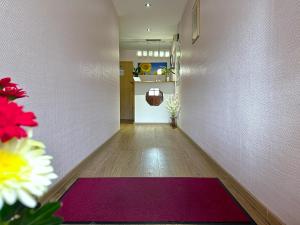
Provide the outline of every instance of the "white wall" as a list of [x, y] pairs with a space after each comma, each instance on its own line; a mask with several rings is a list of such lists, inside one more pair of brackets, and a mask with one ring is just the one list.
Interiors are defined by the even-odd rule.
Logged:
[[183, 76], [181, 88], [182, 109], [180, 123], [181, 128], [186, 132], [206, 151], [261, 201], [287, 224], [292, 225], [300, 224], [300, 106], [300, 0], [281, 1], [277, 0], [228, 0], [224, 1], [214, 0], [201, 0], [201, 37], [195, 45], [191, 45], [191, 10], [195, 0], [189, 0], [180, 27], [183, 54], [181, 66]]
[[41, 0], [29, 0], [25, 1], [13, 0], [0, 0], [0, 77], [10, 76], [26, 90], [31, 97], [18, 101], [25, 105], [25, 109], [36, 112], [40, 126], [34, 130], [35, 138], [45, 142], [49, 154], [53, 155], [55, 170], [61, 178], [87, 156], [114, 134], [119, 128], [119, 54], [118, 21], [116, 13], [110, 0]]
[[[140, 83], [136, 82], [135, 85], [135, 123], [170, 123], [170, 116], [168, 112], [166, 107], [167, 105], [167, 100], [174, 95], [175, 89], [175, 85], [173, 82], [163, 83]], [[164, 101], [158, 106], [151, 106], [147, 103], [146, 98], [146, 93], [152, 88], [159, 88], [163, 93], [164, 97]]]

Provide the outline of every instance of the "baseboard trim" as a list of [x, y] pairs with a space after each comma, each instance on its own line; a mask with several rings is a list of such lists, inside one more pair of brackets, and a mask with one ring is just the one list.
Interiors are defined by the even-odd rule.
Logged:
[[[222, 179], [225, 184], [231, 187], [231, 189], [235, 190], [241, 196], [252, 206], [250, 207], [257, 212], [265, 219], [268, 224], [273, 225], [285, 225], [285, 223], [284, 223], [262, 203], [251, 193], [242, 185], [216, 161], [205, 151], [185, 132], [179, 127], [178, 128], [178, 129], [185, 137], [191, 141], [195, 147], [201, 150], [204, 154], [206, 158], [222, 175]], [[235, 192], [231, 194], [235, 195]]]
[[88, 165], [90, 160], [104, 147], [108, 144], [109, 144], [112, 139], [118, 134], [120, 130], [116, 132], [106, 141], [99, 147], [84, 159], [73, 169], [59, 181], [39, 200], [42, 204], [48, 202], [57, 201], [65, 191], [67, 191], [71, 185], [75, 182], [78, 177], [79, 173]]

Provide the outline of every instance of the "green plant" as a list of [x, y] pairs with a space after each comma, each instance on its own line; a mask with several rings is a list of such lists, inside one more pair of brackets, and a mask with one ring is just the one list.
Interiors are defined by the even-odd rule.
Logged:
[[138, 77], [141, 71], [141, 68], [139, 66], [133, 69], [133, 75], [134, 77]]
[[167, 100], [167, 109], [171, 117], [172, 118], [176, 118], [178, 116], [180, 109], [180, 104], [179, 99], [177, 95], [175, 95], [171, 97]]
[[167, 67], [163, 67], [162, 70], [162, 75], [170, 75], [175, 74], [173, 70], [175, 69], [171, 67], [169, 68]]
[[62, 220], [59, 218], [52, 215], [60, 208], [60, 204], [57, 202], [52, 203], [48, 203], [42, 206], [39, 206], [33, 209], [25, 206], [19, 202], [16, 202], [16, 203], [12, 205], [4, 204], [4, 205], [0, 212], [0, 224], [3, 225], [54, 225], [58, 225], [62, 224]]

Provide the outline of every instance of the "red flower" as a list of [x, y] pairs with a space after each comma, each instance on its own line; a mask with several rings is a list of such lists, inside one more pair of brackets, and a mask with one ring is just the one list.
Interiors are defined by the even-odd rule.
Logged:
[[0, 98], [0, 139], [3, 143], [13, 138], [17, 138], [19, 139], [23, 137], [27, 137], [27, 132], [20, 126], [28, 126], [33, 127], [38, 125], [39, 124], [35, 121], [36, 117], [33, 112], [24, 112], [22, 107], [13, 102], [9, 102], [7, 98], [1, 97]]
[[11, 83], [11, 78], [9, 77], [5, 77], [7, 78], [0, 79], [0, 96], [6, 97], [10, 100], [14, 100], [18, 98], [22, 98], [27, 96], [25, 91], [21, 90], [23, 89], [18, 88], [17, 84], [13, 83]]
[[9, 77], [5, 77], [7, 78], [0, 79], [0, 89], [2, 89], [6, 87], [13, 87], [17, 88], [17, 84], [13, 83], [11, 83], [11, 78]]
[[1, 90], [0, 91], [0, 96], [6, 97], [10, 100], [14, 100], [18, 98], [22, 98], [27, 96], [25, 91], [22, 91], [24, 90], [17, 88], [19, 87], [14, 87], [10, 86], [12, 87], [6, 87]]

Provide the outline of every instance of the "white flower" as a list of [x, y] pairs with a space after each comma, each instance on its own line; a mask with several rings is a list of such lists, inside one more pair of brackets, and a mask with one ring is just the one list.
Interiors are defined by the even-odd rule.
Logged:
[[177, 117], [180, 110], [180, 104], [179, 99], [177, 95], [175, 95], [171, 97], [167, 100], [167, 109], [169, 113], [172, 118], [176, 118]]
[[18, 140], [14, 139], [5, 143], [0, 143], [0, 210], [3, 206], [5, 201], [8, 205], [13, 205], [18, 200], [27, 207], [34, 208], [37, 203], [36, 197], [40, 197], [47, 191], [47, 187], [51, 184], [51, 180], [57, 178], [57, 175], [53, 173], [53, 168], [51, 165], [52, 156], [45, 155], [45, 145], [42, 143], [28, 138]]

